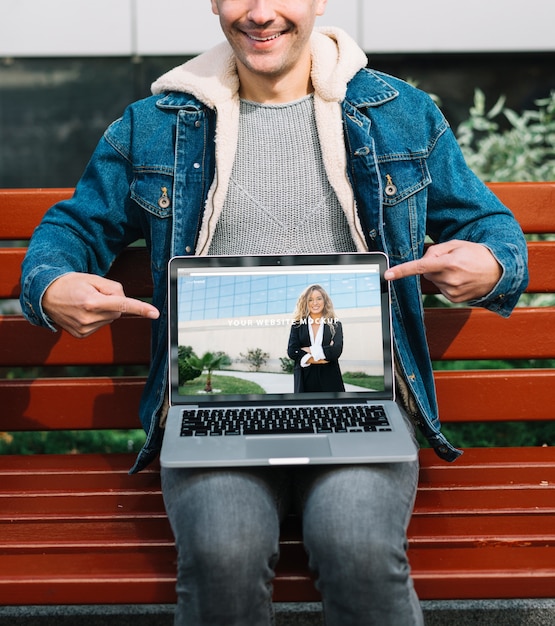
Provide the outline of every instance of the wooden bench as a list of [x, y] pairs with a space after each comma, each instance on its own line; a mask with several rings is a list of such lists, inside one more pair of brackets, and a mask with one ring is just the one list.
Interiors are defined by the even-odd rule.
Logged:
[[[135, 454], [0, 455], [0, 605], [150, 604], [175, 602], [175, 551], [161, 496], [158, 466], [154, 465], [136, 476], [127, 475]], [[416, 588], [421, 599], [548, 598], [555, 597], [555, 451], [554, 447], [468, 449], [454, 465], [442, 461], [429, 449], [421, 450], [421, 474], [416, 507], [410, 527], [410, 556]], [[137, 412], [143, 377], [104, 375], [105, 366], [148, 365], [149, 322], [126, 317], [81, 342], [63, 332], [55, 334], [31, 326], [18, 314], [0, 316], [0, 414], [0, 432], [138, 428]], [[519, 308], [508, 321], [486, 311], [463, 308], [429, 309], [426, 316], [432, 355], [435, 360], [555, 359], [555, 306]], [[555, 416], [555, 369], [510, 369], [436, 372], [442, 422], [487, 422], [552, 420]], [[50, 204], [72, 193], [67, 189], [0, 190], [0, 299], [16, 299], [19, 294], [20, 265], [26, 250], [22, 247]], [[555, 233], [555, 183], [497, 183], [490, 187], [514, 212], [526, 233]], [[298, 520], [292, 516], [284, 526], [281, 541], [282, 557], [277, 571], [274, 596], [276, 602], [318, 602], [302, 545]], [[110, 276], [123, 282], [129, 295], [147, 298], [151, 289], [146, 251], [131, 247], [119, 258]], [[531, 241], [529, 293], [555, 293], [555, 241]], [[99, 366], [95, 374], [62, 378], [49, 375], [58, 366]], [[25, 368], [28, 378], [7, 377], [8, 368]], [[37, 366], [47, 366], [46, 374], [34, 375]]]

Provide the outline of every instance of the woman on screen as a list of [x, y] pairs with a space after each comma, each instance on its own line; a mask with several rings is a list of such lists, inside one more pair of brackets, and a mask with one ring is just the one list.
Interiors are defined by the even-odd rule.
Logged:
[[310, 285], [300, 295], [295, 310], [288, 345], [288, 355], [294, 362], [294, 392], [345, 391], [338, 360], [343, 350], [343, 335], [342, 326], [335, 314], [333, 304], [327, 292], [319, 285]]

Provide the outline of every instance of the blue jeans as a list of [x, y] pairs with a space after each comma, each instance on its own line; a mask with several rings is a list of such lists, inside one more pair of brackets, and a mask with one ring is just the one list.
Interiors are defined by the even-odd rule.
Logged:
[[423, 624], [421, 609], [413, 587], [406, 555], [406, 531], [413, 507], [418, 477], [418, 463], [408, 463], [342, 466], [309, 466], [290, 468], [249, 468], [205, 470], [162, 469], [162, 483], [166, 507], [176, 540], [178, 559], [176, 626], [266, 626], [273, 623], [271, 600], [274, 569], [278, 559], [280, 522], [293, 506], [302, 514], [304, 541], [323, 601], [325, 623], [329, 626], [414, 626]]

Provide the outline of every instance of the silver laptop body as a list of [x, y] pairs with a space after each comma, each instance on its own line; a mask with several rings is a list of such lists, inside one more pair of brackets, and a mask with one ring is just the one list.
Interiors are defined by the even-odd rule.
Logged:
[[[389, 286], [383, 275], [387, 267], [387, 257], [380, 253], [345, 253], [347, 254], [175, 257], [169, 263], [168, 289], [170, 409], [166, 420], [160, 463], [167, 467], [201, 467], [402, 462], [416, 459], [418, 449], [394, 400], [394, 378]], [[342, 328], [343, 348], [339, 361], [345, 391], [294, 392], [294, 376], [287, 350], [295, 306], [300, 293], [313, 283], [322, 286], [330, 296]], [[290, 433], [291, 419], [285, 428], [279, 416], [292, 416], [296, 425], [299, 413], [304, 420], [301, 432]], [[376, 425], [363, 416], [362, 424], [345, 419], [353, 414], [374, 415], [376, 410], [380, 417]]]

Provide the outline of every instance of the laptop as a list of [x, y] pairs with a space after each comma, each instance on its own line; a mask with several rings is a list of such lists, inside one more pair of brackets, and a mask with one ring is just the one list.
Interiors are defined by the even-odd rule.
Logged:
[[[403, 462], [415, 460], [418, 449], [394, 400], [394, 373], [389, 288], [384, 276], [388, 259], [383, 253], [345, 253], [341, 254], [175, 257], [169, 262], [169, 407], [160, 459], [165, 467], [208, 467]], [[295, 333], [306, 338], [311, 317], [294, 313], [301, 293], [315, 284], [330, 297], [334, 318], [325, 319], [320, 348], [329, 343], [339, 355], [333, 377], [321, 375], [323, 362], [295, 368], [296, 360], [287, 354]], [[312, 375], [311, 384], [299, 382]]]

